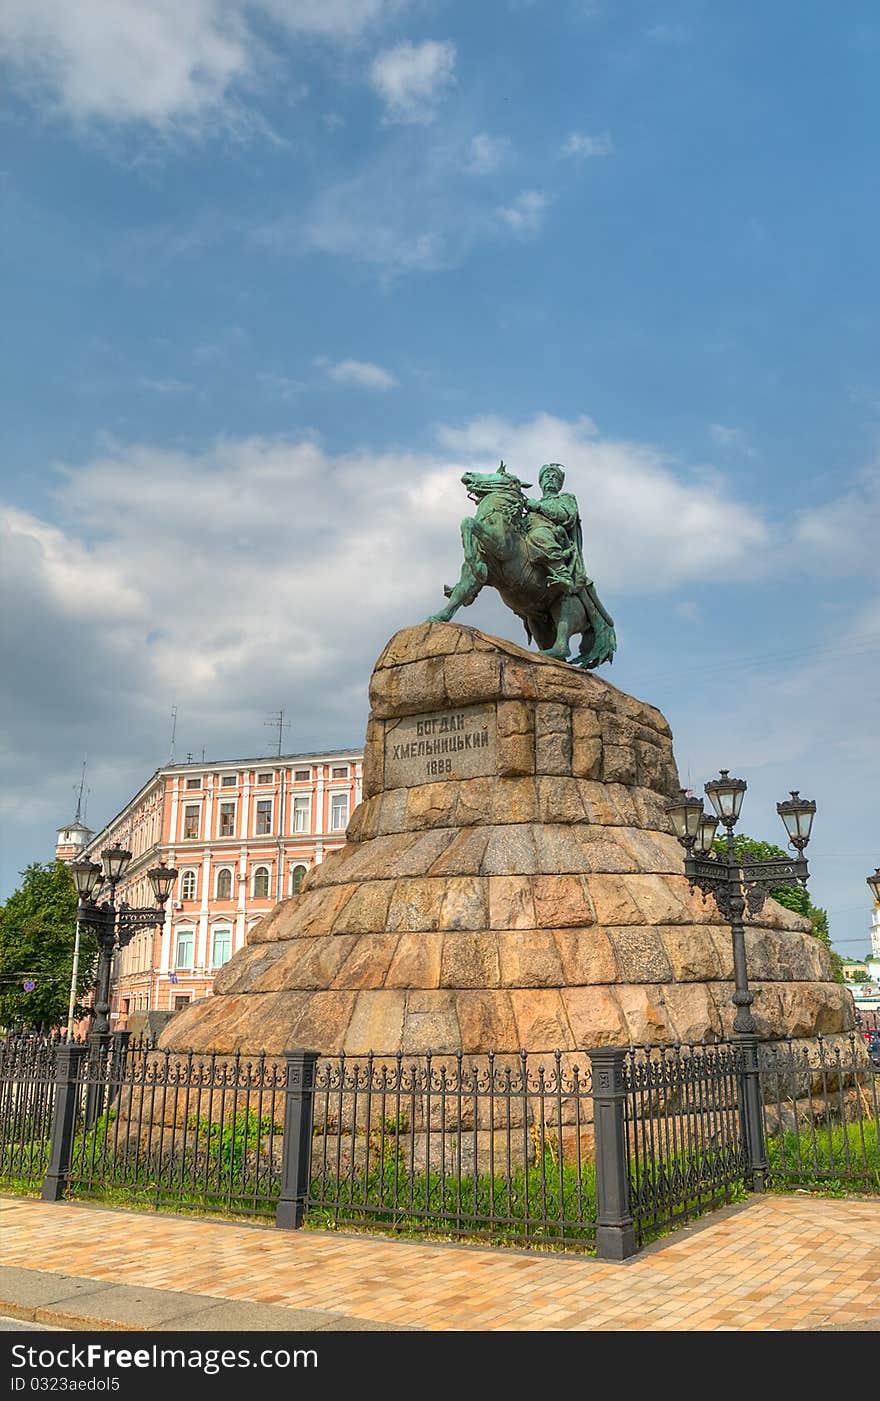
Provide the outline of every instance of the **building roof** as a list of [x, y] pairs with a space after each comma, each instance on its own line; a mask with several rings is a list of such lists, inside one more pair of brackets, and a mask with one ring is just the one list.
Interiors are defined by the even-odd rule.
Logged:
[[70, 822], [63, 824], [56, 829], [57, 832], [78, 830], [90, 834], [95, 830], [92, 829], [78, 820], [75, 820]]
[[179, 764], [169, 764], [156, 769], [129, 801], [112, 817], [103, 826], [95, 839], [87, 845], [94, 846], [107, 830], [116, 823], [145, 796], [151, 786], [166, 775], [212, 769], [276, 766], [298, 761], [339, 759], [360, 759], [363, 754], [363, 746], [357, 747], [327, 748], [322, 750], [251, 758], [222, 760], [214, 759], [194, 760]]
[[155, 772], [160, 774], [183, 772], [195, 769], [209, 769], [231, 767], [264, 767], [304, 760], [326, 759], [334, 757], [360, 758], [364, 752], [362, 746], [347, 746], [295, 753], [275, 754], [267, 756], [225, 759], [202, 759], [163, 766]]

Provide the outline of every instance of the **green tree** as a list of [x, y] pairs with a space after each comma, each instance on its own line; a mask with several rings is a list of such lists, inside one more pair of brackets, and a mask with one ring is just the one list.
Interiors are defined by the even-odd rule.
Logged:
[[[813, 934], [824, 942], [830, 951], [835, 981], [843, 983], [842, 959], [832, 947], [831, 943], [827, 911], [813, 904], [808, 891], [800, 886], [782, 886], [770, 891], [771, 897], [786, 908], [804, 916], [810, 920]], [[789, 854], [774, 844], [757, 840], [744, 834], [738, 834], [734, 839], [734, 852], [739, 862], [779, 858], [786, 858]], [[714, 849], [720, 852], [726, 851], [726, 838], [715, 838]]]
[[[7, 1028], [48, 1029], [65, 1025], [67, 1020], [75, 936], [77, 899], [75, 887], [68, 867], [57, 861], [48, 864], [32, 863], [22, 873], [22, 883], [0, 909], [0, 1026]], [[78, 999], [92, 987], [98, 948], [91, 932], [84, 928], [81, 932], [80, 956], [77, 984]], [[25, 991], [24, 982], [32, 979], [34, 990]]]

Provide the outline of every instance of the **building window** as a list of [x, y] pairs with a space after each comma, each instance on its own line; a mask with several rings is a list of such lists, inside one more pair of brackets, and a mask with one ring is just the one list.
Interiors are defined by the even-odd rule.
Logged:
[[179, 1011], [188, 1006], [191, 1000], [188, 995], [174, 995], [174, 1010]]
[[260, 866], [254, 871], [253, 882], [253, 894], [255, 898], [267, 898], [269, 894], [269, 872], [268, 868], [264, 866]]
[[183, 970], [191, 970], [193, 966], [194, 946], [194, 931], [190, 929], [179, 929], [177, 933], [175, 960], [175, 968]]
[[185, 786], [187, 790], [200, 789], [202, 785], [202, 780], [200, 775], [195, 777], [187, 777], [185, 781]]
[[200, 805], [187, 805], [184, 810], [184, 839], [197, 839], [199, 834]]
[[298, 769], [294, 771], [294, 780], [298, 782], [305, 782], [310, 781], [311, 773], [310, 769]]
[[272, 782], [274, 775], [270, 772], [266, 772], [257, 774], [257, 784], [267, 784]]
[[347, 827], [349, 812], [349, 801], [348, 794], [343, 793], [331, 795], [330, 824], [331, 831], [341, 831]]
[[231, 955], [231, 929], [225, 928], [223, 929], [214, 929], [212, 938], [211, 966], [215, 969], [220, 967], [228, 961]]
[[349, 777], [349, 770], [347, 765], [345, 766], [340, 766], [332, 767], [331, 772], [331, 779], [343, 779]]
[[219, 807], [219, 837], [229, 837], [234, 836], [235, 814], [235, 803], [231, 802], [222, 802]]
[[256, 822], [255, 831], [256, 835], [265, 835], [271, 833], [272, 803], [272, 799], [258, 801], [256, 805]]
[[301, 892], [303, 882], [307, 873], [307, 868], [303, 865], [298, 865], [293, 868], [291, 880], [291, 890], [292, 894], [297, 895]]
[[298, 833], [308, 832], [310, 828], [310, 815], [311, 799], [307, 794], [293, 798], [293, 832]]
[[237, 781], [237, 777], [234, 773], [230, 775], [222, 775], [221, 782], [222, 787], [234, 787]]
[[226, 867], [218, 871], [216, 881], [216, 898], [219, 900], [227, 900], [231, 899], [232, 893], [232, 871]]

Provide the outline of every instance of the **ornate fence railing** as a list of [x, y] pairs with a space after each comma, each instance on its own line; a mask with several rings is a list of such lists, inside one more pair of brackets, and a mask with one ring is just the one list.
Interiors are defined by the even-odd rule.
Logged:
[[596, 1206], [590, 1061], [586, 1056], [519, 1054], [514, 1055], [394, 1057], [336, 1057], [318, 1060], [310, 1096], [312, 1147], [305, 1211], [311, 1224], [374, 1226], [382, 1230], [514, 1243], [591, 1247], [595, 1238]]
[[76, 1066], [73, 1093], [75, 1104], [67, 1181], [67, 1196], [244, 1215], [273, 1216], [280, 1191], [286, 1070], [284, 1061], [264, 1055], [198, 1056], [145, 1047], [127, 1048], [123, 1055], [83, 1055]]
[[741, 1192], [749, 1167], [743, 1120], [742, 1080], [747, 1069], [739, 1045], [728, 1042], [635, 1048], [627, 1054], [625, 1072], [627, 1103], [626, 1124], [631, 1206], [639, 1245], [648, 1236], [683, 1223], [709, 1209], [728, 1203]]
[[40, 1186], [47, 1169], [55, 1093], [57, 1039], [23, 1036], [11, 1036], [0, 1041], [0, 1183], [10, 1189], [27, 1191]]
[[768, 1159], [772, 1181], [796, 1187], [826, 1186], [835, 1182], [847, 1190], [880, 1193], [880, 1076], [866, 1055], [862, 1038], [852, 1033], [842, 1044], [839, 1038], [830, 1047], [821, 1035], [812, 1046], [798, 1047], [791, 1040], [762, 1048], [761, 1074]]

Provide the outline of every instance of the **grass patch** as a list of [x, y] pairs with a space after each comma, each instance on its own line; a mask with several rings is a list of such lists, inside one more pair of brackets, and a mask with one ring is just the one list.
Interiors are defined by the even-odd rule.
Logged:
[[803, 1128], [790, 1129], [769, 1139], [767, 1145], [772, 1191], [787, 1192], [795, 1185], [823, 1195], [839, 1197], [855, 1193], [880, 1194], [880, 1135], [876, 1121], [867, 1119], [853, 1123], [817, 1126], [808, 1124]]

